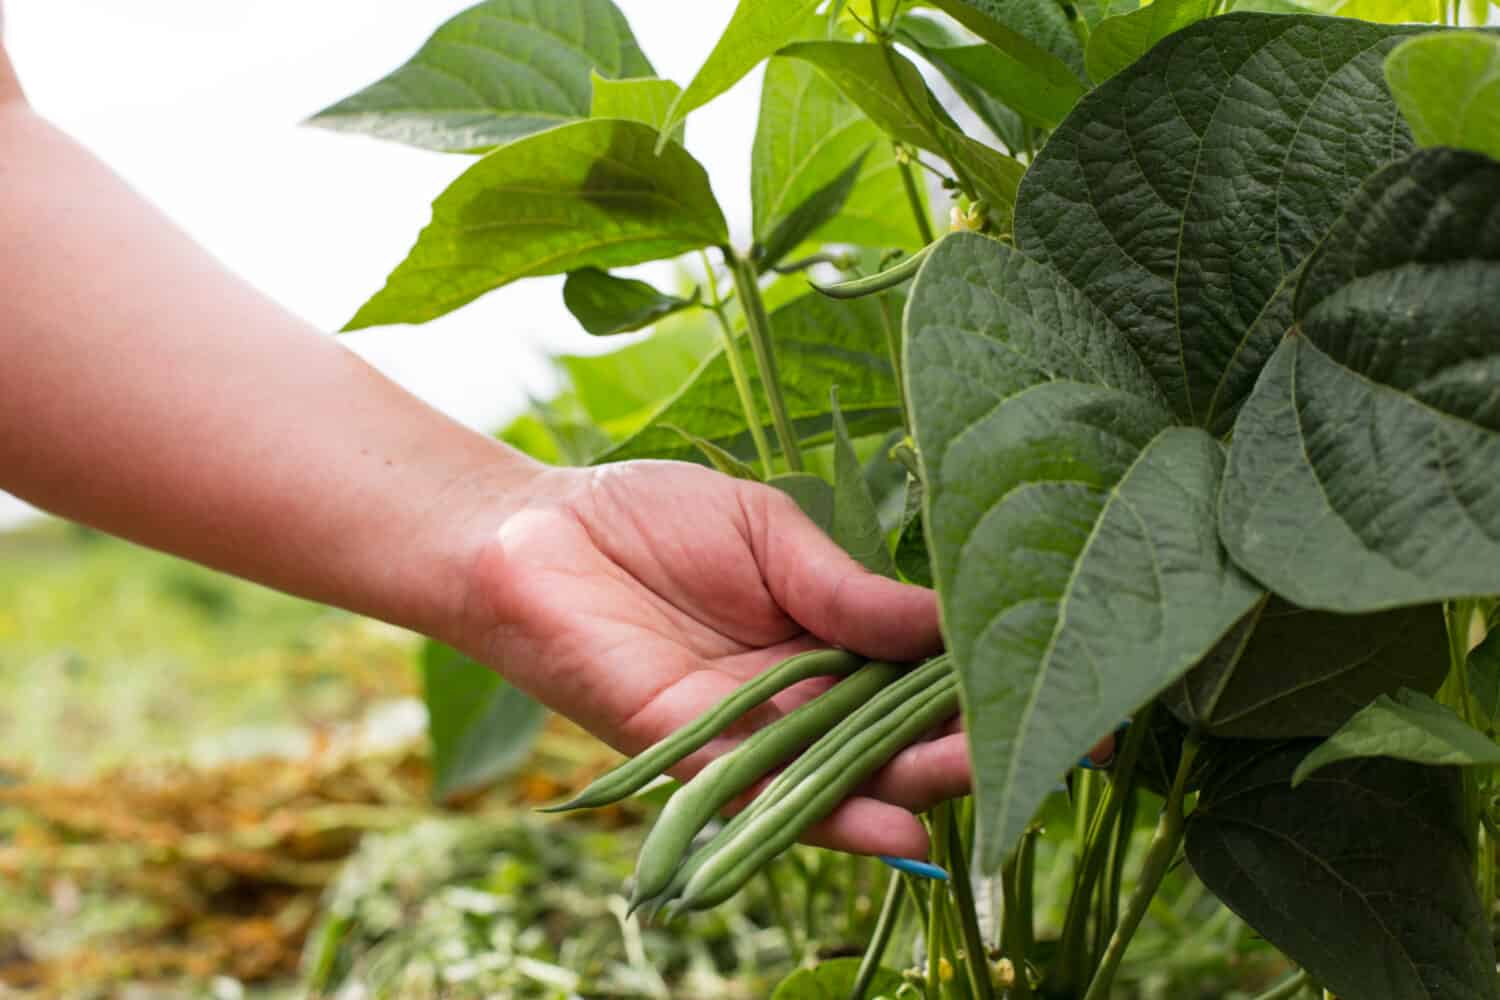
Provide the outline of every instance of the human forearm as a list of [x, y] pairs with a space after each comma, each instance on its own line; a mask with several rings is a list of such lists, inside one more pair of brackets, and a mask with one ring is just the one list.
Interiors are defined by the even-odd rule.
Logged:
[[17, 104], [0, 113], [0, 323], [0, 486], [58, 514], [281, 588], [440, 635], [451, 629], [467, 588], [467, 559], [506, 509], [524, 495], [538, 468], [512, 451], [445, 418], [228, 273], [90, 155]]

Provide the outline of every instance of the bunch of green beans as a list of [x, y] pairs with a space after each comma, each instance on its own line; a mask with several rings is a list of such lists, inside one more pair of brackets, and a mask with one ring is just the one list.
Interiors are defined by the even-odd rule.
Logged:
[[[593, 783], [576, 798], [554, 810], [603, 805], [625, 798], [721, 733], [742, 714], [792, 684], [812, 676], [848, 675], [831, 689], [750, 736], [732, 751], [717, 759], [673, 795], [641, 848], [630, 907], [646, 906], [653, 912], [709, 908], [727, 899], [906, 746], [954, 714], [958, 707], [957, 685], [946, 654], [915, 667], [866, 661], [840, 651], [818, 651], [794, 656], [747, 683], [693, 723]], [[690, 850], [696, 837], [730, 801], [801, 750], [801, 754], [699, 851]]]

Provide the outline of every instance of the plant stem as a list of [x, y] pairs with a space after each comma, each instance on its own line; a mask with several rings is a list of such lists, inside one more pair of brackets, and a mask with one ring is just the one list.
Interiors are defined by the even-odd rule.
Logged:
[[953, 821], [950, 814], [948, 829], [949, 839], [948, 858], [954, 902], [957, 912], [966, 955], [965, 967], [968, 973], [972, 994], [978, 1000], [993, 1000], [994, 994], [988, 967], [987, 952], [979, 925], [967, 860], [967, 853], [958, 823]]
[[908, 158], [898, 159], [900, 174], [910, 208], [917, 226], [919, 235], [924, 245], [932, 243], [935, 237], [928, 214], [923, 204], [920, 189]]
[[849, 1000], [862, 1000], [880, 967], [883, 956], [898, 920], [903, 891], [901, 874], [893, 872], [889, 880], [880, 912], [869, 944], [864, 954], [849, 996]]
[[1021, 911], [1018, 875], [1020, 857], [1019, 853], [1009, 860], [1002, 869], [1002, 887], [1004, 904], [1002, 934], [1005, 956], [1010, 959], [1014, 972], [1014, 982], [1008, 994], [1010, 1000], [1031, 1000], [1032, 995], [1028, 973], [1025, 936], [1023, 930], [1025, 918]]
[[767, 399], [782, 452], [791, 471], [800, 472], [804, 468], [802, 456], [788, 416], [775, 356], [769, 322], [752, 265], [727, 247], [722, 249], [726, 264], [731, 270], [746, 321], [757, 367]]
[[771, 476], [773, 470], [771, 450], [765, 435], [746, 370], [724, 309], [724, 305], [717, 286], [717, 278], [707, 254], [700, 251], [710, 293], [710, 310], [717, 317], [723, 340], [725, 354], [745, 418], [761, 464], [763, 478]]
[[1256, 1000], [1289, 1000], [1303, 991], [1309, 981], [1309, 977], [1305, 971], [1299, 971], [1252, 999]]
[[1139, 880], [1129, 900], [1086, 994], [1083, 1000], [1107, 1000], [1117, 971], [1127, 948], [1175, 856], [1182, 839], [1184, 826], [1183, 807], [1187, 783], [1198, 748], [1197, 739], [1190, 734], [1184, 743], [1176, 775], [1166, 803], [1144, 860]]
[[903, 425], [906, 434], [910, 437], [912, 430], [912, 422], [905, 381], [901, 346], [888, 294], [878, 295], [884, 325], [886, 344], [896, 384]]

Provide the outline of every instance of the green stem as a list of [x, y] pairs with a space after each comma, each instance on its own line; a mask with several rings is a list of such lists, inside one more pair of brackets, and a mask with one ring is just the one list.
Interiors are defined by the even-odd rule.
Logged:
[[904, 368], [900, 341], [888, 294], [882, 294], [878, 296], [882, 312], [886, 343], [896, 384], [904, 431], [909, 436], [912, 432], [912, 422], [904, 375]]
[[1034, 914], [1035, 910], [1034, 893], [1036, 845], [1040, 835], [1038, 828], [1031, 828], [1024, 834], [1018, 853], [1016, 877], [1016, 892], [1020, 923], [1020, 942], [1025, 952], [1030, 953], [1035, 941]]
[[979, 1000], [994, 1000], [994, 994], [988, 967], [987, 952], [980, 929], [964, 843], [958, 823], [953, 821], [950, 813], [948, 860], [953, 895], [966, 955], [965, 963], [973, 996]]
[[758, 412], [751, 386], [717, 287], [717, 278], [707, 254], [700, 251], [710, 293], [710, 310], [717, 317], [723, 340], [725, 354], [745, 418], [761, 464], [763, 478], [768, 478], [773, 470], [771, 453]]
[[1086, 994], [1083, 1000], [1107, 1000], [1116, 974], [1128, 946], [1169, 868], [1181, 843], [1184, 829], [1183, 803], [1186, 793], [1186, 786], [1198, 748], [1196, 738], [1190, 735], [1184, 743], [1176, 775], [1166, 803], [1144, 860], [1139, 880], [1129, 900]]
[[1023, 929], [1023, 915], [1021, 911], [1021, 895], [1018, 888], [1019, 854], [1010, 859], [1002, 868], [1002, 888], [1004, 904], [1002, 935], [1004, 946], [1003, 951], [1012, 964], [1014, 972], [1014, 982], [1008, 994], [1010, 1000], [1031, 1000], [1032, 994], [1028, 973], [1026, 944]]
[[1305, 971], [1299, 971], [1252, 999], [1256, 1000], [1288, 1000], [1296, 996], [1306, 988], [1309, 978]]
[[767, 893], [773, 920], [782, 931], [789, 951], [795, 954], [800, 952], [792, 924], [785, 907], [781, 890], [774, 875], [773, 868], [769, 866], [762, 870], [762, 874], [767, 884]]
[[972, 200], [978, 200], [977, 188], [953, 153], [943, 126], [939, 124], [934, 128], [926, 128], [928, 112], [919, 106], [913, 95], [909, 92], [896, 59], [896, 54], [890, 40], [886, 38], [881, 40], [881, 50], [890, 75], [912, 115], [934, 141], [944, 159], [953, 172], [959, 188]]
[[767, 399], [782, 452], [791, 471], [800, 473], [804, 467], [802, 455], [789, 419], [784, 398], [768, 319], [752, 265], [726, 247], [722, 250], [726, 264], [731, 270], [746, 321], [758, 370]]
[[900, 175], [909, 205], [918, 229], [919, 235], [924, 245], [934, 242], [935, 237], [928, 214], [924, 207], [919, 187], [908, 157], [898, 159]]
[[869, 944], [864, 954], [849, 996], [849, 1000], [862, 1000], [880, 967], [882, 959], [898, 920], [904, 890], [900, 874], [893, 872], [889, 880], [880, 912]]

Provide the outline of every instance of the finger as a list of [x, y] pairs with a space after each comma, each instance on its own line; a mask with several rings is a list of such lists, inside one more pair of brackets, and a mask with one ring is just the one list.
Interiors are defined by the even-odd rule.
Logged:
[[1099, 741], [1090, 751], [1088, 756], [1093, 765], [1097, 767], [1106, 767], [1112, 762], [1116, 752], [1116, 739], [1115, 734], [1111, 733]]
[[770, 593], [787, 614], [809, 632], [826, 641], [869, 657], [897, 660], [918, 660], [942, 649], [936, 594], [926, 589], [891, 580], [866, 571], [805, 516], [790, 498], [772, 488], [746, 483], [746, 508], [751, 524], [753, 550]]
[[930, 848], [927, 832], [915, 815], [905, 809], [868, 797], [858, 796], [841, 803], [831, 814], [810, 827], [800, 839], [805, 844], [856, 854], [879, 855], [927, 860]]
[[912, 812], [924, 811], [941, 802], [968, 794], [972, 785], [972, 774], [966, 737], [960, 733], [947, 735], [915, 744], [903, 751], [869, 780], [859, 791], [863, 794]]

